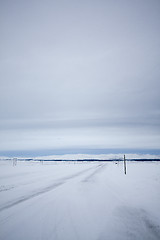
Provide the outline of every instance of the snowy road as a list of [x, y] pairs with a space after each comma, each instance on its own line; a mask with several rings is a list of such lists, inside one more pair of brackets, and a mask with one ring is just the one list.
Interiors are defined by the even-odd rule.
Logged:
[[123, 165], [110, 162], [81, 163], [65, 162], [64, 163], [46, 162], [43, 165], [39, 162], [18, 162], [17, 166], [13, 167], [11, 162], [6, 162], [0, 161], [0, 240], [62, 240], [122, 240], [128, 240], [132, 239], [139, 240], [156, 240], [160, 239], [160, 164], [155, 162], [138, 162], [128, 163], [128, 171], [126, 177], [123, 172]]

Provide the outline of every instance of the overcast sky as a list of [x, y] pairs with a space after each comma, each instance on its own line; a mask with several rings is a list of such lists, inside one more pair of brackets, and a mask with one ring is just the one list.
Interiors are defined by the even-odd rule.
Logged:
[[107, 148], [160, 149], [160, 0], [62, 0], [4, 0], [0, 0], [0, 134], [0, 151], [20, 150], [59, 149], [103, 149]]

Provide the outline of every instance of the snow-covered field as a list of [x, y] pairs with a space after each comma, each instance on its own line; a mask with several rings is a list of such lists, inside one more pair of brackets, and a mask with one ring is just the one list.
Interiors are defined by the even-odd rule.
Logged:
[[160, 162], [127, 162], [127, 176], [123, 172], [123, 162], [116, 164], [113, 162], [48, 162], [20, 161], [13, 168], [12, 161], [0, 161], [0, 240], [101, 240], [149, 240], [160, 239]]

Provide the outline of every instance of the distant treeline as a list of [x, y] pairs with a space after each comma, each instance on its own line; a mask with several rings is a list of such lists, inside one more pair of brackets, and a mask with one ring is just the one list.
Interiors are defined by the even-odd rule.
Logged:
[[[66, 159], [68, 160], [60, 159], [54, 159], [50, 160], [52, 159], [48, 160], [38, 159], [39, 160], [35, 159], [23, 159], [25, 160], [32, 161], [30, 160], [37, 161], [53, 161], [60, 162], [64, 161], [62, 162], [66, 161], [65, 162], [69, 161], [78, 162], [85, 162], [83, 161], [88, 162], [105, 162], [107, 161], [112, 162], [112, 161], [114, 162], [123, 161], [123, 159], [107, 159], [103, 160], [99, 159], [76, 159], [78, 160], [74, 159], [75, 160], [71, 159], [73, 160]], [[128, 161], [160, 161], [160, 159], [125, 159]]]
[[[17, 158], [18, 161], [40, 161], [40, 162], [44, 161], [48, 161], [63, 162], [68, 162], [66, 161], [73, 162], [113, 162], [111, 161], [116, 162], [123, 161], [123, 159], [107, 159], [103, 160], [99, 159], [66, 159], [68, 160], [64, 159], [47, 159], [49, 160], [45, 159], [46, 160], [42, 159], [38, 159], [26, 158], [21, 159], [23, 158]], [[141, 161], [139, 162], [148, 161], [160, 161], [160, 159], [125, 159], [128, 161], [138, 161], [136, 162]], [[13, 160], [13, 158], [9, 158], [7, 159], [0, 159], [3, 160]]]

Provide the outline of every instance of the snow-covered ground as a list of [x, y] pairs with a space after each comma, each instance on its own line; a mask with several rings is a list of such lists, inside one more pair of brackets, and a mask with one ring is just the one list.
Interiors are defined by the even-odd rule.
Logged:
[[11, 161], [0, 161], [0, 240], [101, 240], [156, 240], [160, 239], [160, 162], [127, 162], [127, 176], [123, 172], [123, 162], [116, 163], [114, 162], [49, 162], [19, 161], [17, 166], [13, 166]]

